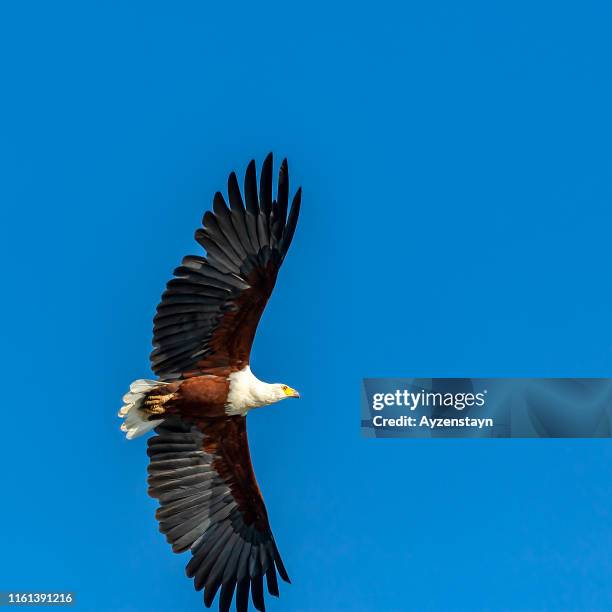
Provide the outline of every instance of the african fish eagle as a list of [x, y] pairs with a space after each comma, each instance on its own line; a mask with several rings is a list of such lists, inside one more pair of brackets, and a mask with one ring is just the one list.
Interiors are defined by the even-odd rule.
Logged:
[[285, 159], [280, 166], [276, 200], [273, 200], [272, 175], [273, 158], [269, 154], [262, 165], [258, 193], [255, 164], [252, 160], [246, 169], [243, 200], [235, 173], [230, 174], [228, 182], [229, 208], [220, 192], [215, 193], [212, 212], [206, 212], [194, 238], [207, 252], [206, 256], [186, 256], [168, 283], [154, 318], [152, 369], [159, 380], [136, 380], [130, 387], [118, 416], [125, 419], [121, 427], [129, 440], [154, 428], [156, 435], [148, 440], [148, 474], [149, 494], [160, 501], [155, 515], [174, 552], [191, 551], [192, 556], [186, 568], [187, 576], [194, 579], [196, 590], [204, 589], [204, 604], [209, 608], [220, 588], [219, 610], [228, 611], [235, 593], [235, 608], [240, 612], [248, 610], [249, 592], [255, 609], [265, 611], [263, 581], [265, 577], [269, 594], [279, 596], [277, 572], [285, 582], [290, 582], [277, 548], [251, 462], [246, 431], [246, 417], [249, 410], [300, 395], [288, 385], [262, 383], [250, 370], [250, 351], [259, 321], [274, 287], [277, 275], [293, 238], [300, 209], [301, 188], [297, 190], [287, 216], [289, 193], [288, 165]]

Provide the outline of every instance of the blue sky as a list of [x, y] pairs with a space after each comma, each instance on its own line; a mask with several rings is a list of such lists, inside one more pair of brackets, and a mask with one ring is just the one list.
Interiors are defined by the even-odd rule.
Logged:
[[187, 558], [172, 554], [153, 520], [155, 502], [145, 495], [146, 458], [144, 441], [126, 442], [118, 431], [120, 398], [133, 379], [149, 375], [151, 320], [164, 284], [183, 255], [198, 252], [192, 233], [231, 169], [243, 172], [250, 158], [289, 156], [292, 184], [304, 186], [301, 223], [256, 340], [252, 363], [259, 378], [291, 384], [304, 396], [249, 416], [251, 450], [278, 544], [293, 581], [268, 610], [600, 610], [612, 608], [612, 487], [609, 440], [364, 440], [359, 433], [360, 378], [367, 376], [608, 376], [612, 365], [610, 256], [612, 115], [610, 6], [602, 2], [470, 2], [265, 4], [97, 2], [15, 3], [0, 8], [1, 83], [0, 195], [3, 206], [0, 243], [4, 292], [1, 367], [4, 379], [2, 544], [0, 590], [76, 590], [79, 610], [198, 610], [202, 601], [182, 572]]

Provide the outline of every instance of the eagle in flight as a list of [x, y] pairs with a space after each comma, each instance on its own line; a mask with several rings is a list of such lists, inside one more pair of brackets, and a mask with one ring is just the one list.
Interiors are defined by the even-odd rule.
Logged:
[[229, 208], [220, 192], [215, 193], [212, 212], [206, 212], [194, 238], [206, 251], [206, 256], [186, 256], [167, 285], [155, 314], [151, 366], [159, 380], [138, 380], [132, 383], [118, 415], [125, 420], [121, 427], [129, 440], [153, 429], [156, 435], [148, 439], [148, 474], [149, 494], [160, 501], [155, 515], [174, 552], [191, 551], [192, 556], [186, 568], [187, 576], [194, 579], [196, 590], [204, 590], [204, 604], [209, 608], [220, 588], [219, 610], [228, 611], [235, 593], [235, 607], [240, 612], [248, 610], [249, 593], [256, 610], [264, 611], [264, 576], [269, 594], [279, 596], [277, 572], [284, 581], [290, 582], [271, 531], [266, 509], [251, 463], [246, 428], [246, 416], [251, 409], [300, 395], [286, 384], [268, 384], [257, 379], [250, 370], [250, 353], [257, 327], [294, 234], [300, 209], [301, 188], [296, 191], [288, 214], [289, 180], [286, 159], [280, 167], [276, 197], [273, 201], [273, 159], [270, 153], [262, 165], [258, 190], [254, 160], [247, 167], [244, 182], [244, 201], [234, 172], [228, 178]]

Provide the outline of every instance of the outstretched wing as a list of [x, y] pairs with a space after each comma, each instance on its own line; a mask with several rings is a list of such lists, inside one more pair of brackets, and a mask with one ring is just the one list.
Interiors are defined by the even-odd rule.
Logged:
[[235, 416], [218, 419], [208, 419], [191, 425], [173, 416], [155, 429], [157, 436], [148, 440], [149, 469], [149, 494], [159, 500], [160, 506], [156, 513], [162, 531], [175, 552], [191, 551], [193, 556], [186, 568], [188, 577], [193, 577], [196, 590], [204, 589], [204, 603], [209, 608], [220, 587], [219, 610], [228, 611], [236, 591], [236, 609], [240, 612], [247, 611], [250, 591], [254, 607], [264, 612], [263, 580], [265, 576], [269, 593], [278, 597], [277, 571], [283, 580], [290, 582], [270, 529], [266, 509], [254, 475], [249, 453], [245, 417]]
[[230, 174], [228, 182], [229, 208], [219, 191], [214, 197], [213, 212], [206, 212], [203, 219], [203, 228], [196, 231], [195, 238], [207, 251], [207, 256], [187, 256], [176, 270], [163, 295], [154, 320], [154, 349], [151, 355], [152, 370], [162, 379], [180, 378], [217, 368], [231, 366], [239, 370], [248, 364], [251, 347], [258, 323], [274, 286], [278, 272], [292, 240], [298, 218], [301, 198], [301, 188], [296, 192], [288, 217], [289, 180], [287, 162], [283, 161], [280, 168], [276, 201], [272, 199], [272, 153], [263, 162], [258, 193], [254, 160], [247, 167], [244, 184], [245, 208], [235, 173]]

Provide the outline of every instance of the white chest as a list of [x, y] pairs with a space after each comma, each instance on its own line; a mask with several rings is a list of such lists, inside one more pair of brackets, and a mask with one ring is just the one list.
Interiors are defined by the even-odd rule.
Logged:
[[271, 385], [263, 382], [256, 378], [248, 365], [244, 368], [229, 375], [229, 389], [225, 409], [226, 414], [231, 415], [246, 415], [250, 409], [260, 407], [272, 403], [274, 400], [270, 389]]

